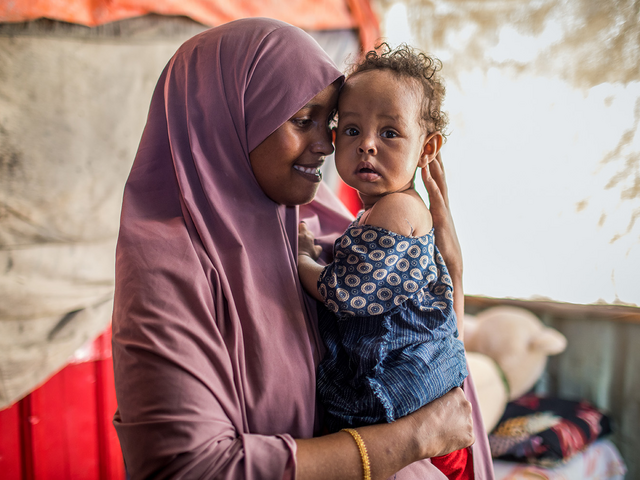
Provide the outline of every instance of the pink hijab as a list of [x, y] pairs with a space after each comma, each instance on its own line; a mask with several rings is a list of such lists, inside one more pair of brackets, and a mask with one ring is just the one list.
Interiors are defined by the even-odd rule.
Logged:
[[[146, 128], [125, 190], [117, 250], [115, 303], [113, 319], [113, 352], [119, 410], [114, 419], [128, 468], [134, 478], [152, 476], [164, 468], [162, 475], [213, 476], [228, 478], [280, 478], [295, 449], [292, 437], [311, 437], [315, 429], [315, 368], [322, 351], [313, 316], [300, 285], [296, 269], [298, 209], [275, 204], [261, 191], [249, 165], [249, 152], [329, 84], [343, 76], [316, 42], [302, 30], [272, 19], [244, 19], [211, 29], [185, 42], [166, 67], [153, 95]], [[317, 233], [335, 235], [347, 226], [350, 217], [339, 203], [323, 191], [324, 203], [306, 208]]]
[[[131, 478], [166, 478], [281, 479], [295, 476], [295, 438], [311, 438], [316, 428], [315, 370], [323, 350], [317, 332], [315, 306], [302, 290], [297, 274], [297, 224], [301, 217], [328, 246], [352, 219], [344, 208], [322, 185], [314, 203], [300, 208], [277, 205], [261, 191], [250, 167], [249, 152], [341, 74], [314, 40], [298, 28], [270, 19], [243, 19], [207, 31], [186, 42], [165, 67], [154, 93], [145, 130], [125, 189], [116, 262], [116, 285], [113, 321], [113, 352], [118, 409], [114, 421]], [[434, 471], [429, 462], [420, 462], [422, 474]]]

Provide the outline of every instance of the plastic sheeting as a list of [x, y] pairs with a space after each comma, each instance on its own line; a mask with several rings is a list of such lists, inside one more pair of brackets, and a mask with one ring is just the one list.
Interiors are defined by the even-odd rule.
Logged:
[[372, 46], [378, 36], [378, 22], [367, 0], [250, 0], [232, 1], [210, 0], [40, 0], [27, 2], [19, 1], [9, 1], [0, 3], [0, 22], [20, 22], [42, 18], [46, 18], [89, 26], [96, 26], [123, 19], [154, 13], [170, 16], [182, 15], [208, 26], [214, 26], [244, 17], [271, 17], [293, 24], [308, 30], [329, 30], [358, 28], [363, 46]]

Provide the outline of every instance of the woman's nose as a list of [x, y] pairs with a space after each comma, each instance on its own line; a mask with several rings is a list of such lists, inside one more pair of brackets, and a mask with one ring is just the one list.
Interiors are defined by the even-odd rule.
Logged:
[[332, 140], [332, 134], [330, 129], [325, 128], [321, 133], [320, 131], [318, 137], [312, 146], [312, 150], [317, 153], [324, 155], [328, 155], [332, 154], [334, 150], [334, 146]]

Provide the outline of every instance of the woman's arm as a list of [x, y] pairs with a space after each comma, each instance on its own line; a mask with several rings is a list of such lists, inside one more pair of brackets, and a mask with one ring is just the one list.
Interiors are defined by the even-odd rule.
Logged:
[[448, 196], [448, 191], [441, 154], [438, 153], [436, 160], [429, 163], [428, 168], [422, 168], [422, 178], [429, 195], [431, 215], [435, 229], [435, 239], [436, 245], [444, 259], [452, 279], [454, 291], [454, 308], [457, 318], [457, 323], [460, 339], [463, 339], [464, 296], [463, 285], [463, 262], [461, 249], [450, 208]]
[[[357, 429], [366, 446], [370, 462], [372, 479], [386, 479], [406, 466], [421, 459], [442, 455], [471, 445], [475, 441], [471, 411], [471, 406], [460, 388], [455, 388], [445, 395], [409, 415], [391, 423], [366, 426]], [[340, 432], [317, 438], [297, 441], [297, 480], [346, 479], [362, 480], [363, 476], [361, 456], [353, 438], [347, 432]]]

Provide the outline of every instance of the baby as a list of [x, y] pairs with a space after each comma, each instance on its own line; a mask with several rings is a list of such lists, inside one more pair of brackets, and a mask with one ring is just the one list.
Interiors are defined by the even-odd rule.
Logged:
[[[338, 104], [338, 123], [335, 140], [337, 170], [344, 182], [358, 191], [364, 208], [344, 234], [335, 241], [332, 264], [323, 266], [316, 262], [321, 250], [304, 224], [300, 225], [298, 262], [300, 278], [305, 289], [325, 305], [319, 309], [319, 326], [327, 352], [318, 369], [317, 382], [318, 396], [325, 406], [327, 427], [333, 432], [343, 428], [393, 421], [415, 410], [461, 385], [467, 374], [463, 344], [458, 338], [458, 328], [453, 306], [452, 282], [442, 257], [435, 246], [431, 213], [413, 186], [417, 168], [427, 168], [436, 157], [442, 145], [446, 117], [440, 110], [445, 91], [438, 77], [439, 62], [407, 46], [392, 50], [384, 44], [376, 51], [369, 51], [362, 62], [354, 66], [341, 91]], [[444, 466], [434, 461], [449, 478], [472, 478], [465, 451], [458, 451], [451, 468], [451, 458], [444, 457]]]

